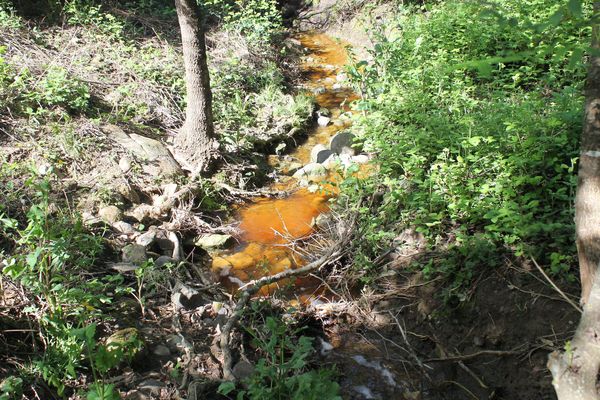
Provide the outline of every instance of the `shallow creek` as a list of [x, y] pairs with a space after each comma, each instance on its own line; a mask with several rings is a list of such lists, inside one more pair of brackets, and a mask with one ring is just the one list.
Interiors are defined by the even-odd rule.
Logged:
[[[288, 245], [295, 240], [308, 237], [313, 231], [315, 217], [328, 210], [328, 200], [337, 191], [329, 184], [325, 190], [309, 190], [299, 185], [296, 179], [290, 178], [283, 183], [273, 184], [274, 188], [287, 190], [291, 195], [283, 199], [260, 198], [239, 210], [239, 217], [241, 233], [238, 244], [232, 251], [213, 258], [212, 270], [221, 276], [223, 283], [233, 288], [240, 286], [251, 280], [301, 266], [304, 262], [302, 257], [290, 250]], [[318, 107], [327, 110], [331, 120], [324, 126], [316, 126], [309, 134], [307, 140], [290, 154], [294, 160], [304, 165], [311, 161], [311, 150], [318, 144], [328, 145], [335, 133], [349, 126], [350, 120], [347, 113], [343, 119], [341, 115], [349, 111], [348, 104], [357, 98], [356, 94], [346, 86], [343, 68], [347, 61], [346, 45], [324, 34], [318, 33], [303, 33], [296, 36], [308, 53], [303, 59], [302, 69], [306, 78], [305, 88], [314, 93]], [[278, 289], [294, 284], [294, 297], [303, 302], [317, 298], [321, 293], [318, 288], [321, 283], [310, 278], [299, 278], [294, 282], [278, 282], [262, 289], [261, 294], [266, 295]]]
[[[261, 198], [240, 209], [238, 215], [241, 233], [234, 249], [213, 258], [213, 271], [219, 274], [223, 283], [232, 289], [239, 287], [252, 280], [302, 266], [305, 262], [299, 254], [290, 249], [295, 240], [309, 237], [313, 232], [315, 218], [329, 209], [328, 201], [337, 191], [334, 183], [339, 176], [330, 173], [320, 185], [321, 190], [313, 191], [301, 186], [296, 179], [289, 177], [281, 182], [273, 184], [273, 188], [286, 191], [291, 194], [283, 199]], [[321, 33], [305, 33], [297, 36], [304, 48], [308, 49], [302, 65], [306, 80], [304, 86], [315, 95], [318, 108], [327, 109], [330, 120], [325, 126], [317, 126], [309, 134], [307, 140], [290, 154], [294, 160], [304, 165], [311, 163], [311, 151], [318, 143], [329, 147], [331, 138], [338, 132], [350, 126], [349, 103], [359, 97], [346, 85], [343, 67], [347, 61], [346, 44]], [[336, 364], [343, 379], [340, 383], [345, 399], [403, 399], [404, 388], [396, 380], [397, 370], [383, 361], [382, 352], [368, 340], [354, 334], [330, 335], [326, 340], [320, 339], [321, 354], [326, 362]], [[318, 305], [332, 296], [324, 291], [322, 283], [318, 278], [300, 277], [291, 282], [280, 281], [262, 289], [261, 295], [268, 295], [274, 292], [289, 289], [284, 295], [292, 306], [298, 303]], [[372, 166], [361, 165], [360, 175], [372, 173]]]

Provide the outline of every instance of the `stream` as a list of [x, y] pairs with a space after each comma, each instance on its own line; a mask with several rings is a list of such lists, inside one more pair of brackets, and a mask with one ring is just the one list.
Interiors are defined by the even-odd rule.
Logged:
[[[295, 177], [285, 176], [283, 182], [273, 183], [273, 188], [290, 192], [289, 196], [282, 199], [260, 198], [240, 210], [238, 215], [241, 234], [233, 250], [213, 258], [212, 270], [219, 275], [223, 283], [234, 288], [252, 280], [302, 266], [305, 262], [301, 256], [290, 249], [290, 244], [299, 239], [305, 239], [314, 232], [315, 218], [329, 209], [328, 200], [336, 194], [335, 185], [327, 184], [317, 187], [319, 182], [336, 181], [331, 170], [326, 177], [311, 179], [312, 186], [304, 188]], [[306, 79], [305, 89], [315, 94], [315, 101], [319, 109], [319, 123], [309, 132], [307, 140], [289, 155], [295, 162], [304, 165], [311, 165], [311, 154], [317, 145], [328, 147], [332, 138], [338, 132], [350, 126], [350, 112], [349, 103], [358, 97], [351, 89], [344, 85], [346, 78], [342, 68], [348, 62], [346, 44], [321, 33], [312, 32], [299, 34], [297, 39], [308, 52], [302, 60], [301, 68]], [[262, 288], [261, 294], [266, 295], [294, 283], [294, 298], [303, 303], [319, 297], [322, 293], [320, 281], [304, 277], [291, 282], [281, 281]]]

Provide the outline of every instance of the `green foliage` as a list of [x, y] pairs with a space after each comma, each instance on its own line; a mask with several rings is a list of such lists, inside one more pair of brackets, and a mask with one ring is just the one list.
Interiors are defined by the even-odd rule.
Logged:
[[[494, 267], [508, 251], [516, 256], [537, 256], [552, 265], [552, 271], [570, 277], [573, 253], [573, 211], [571, 206], [576, 183], [574, 172], [577, 159], [583, 105], [582, 88], [585, 71], [582, 60], [568, 57], [587, 45], [590, 30], [569, 18], [558, 26], [540, 27], [563, 3], [551, 0], [538, 0], [533, 2], [504, 1], [493, 2], [492, 9], [502, 16], [476, 16], [486, 9], [476, 2], [451, 1], [424, 5], [424, 9], [413, 7], [400, 8], [394, 24], [383, 31], [376, 29], [372, 32], [376, 43], [372, 52], [372, 62], [360, 62], [348, 68], [349, 74], [365, 94], [355, 107], [367, 112], [357, 118], [354, 129], [367, 149], [378, 153], [380, 175], [359, 185], [360, 190], [345, 190], [346, 197], [368, 196], [383, 185], [386, 189], [383, 200], [374, 210], [367, 207], [361, 222], [365, 229], [365, 240], [357, 244], [356, 264], [363, 269], [371, 268], [376, 253], [368, 248], [389, 248], [394, 237], [405, 227], [414, 227], [423, 234], [432, 248], [447, 253], [444, 261], [431, 261], [425, 272], [440, 272], [453, 281], [449, 291], [468, 285], [477, 267]], [[356, 187], [357, 183], [351, 180], [345, 187]], [[451, 247], [442, 246], [451, 237]]]
[[277, 0], [208, 0], [203, 2], [205, 10], [209, 17], [213, 17], [222, 22], [225, 29], [238, 32], [249, 38], [251, 43], [269, 43], [281, 34], [283, 29], [281, 12], [277, 9]]
[[[252, 336], [252, 345], [261, 351], [263, 357], [257, 363], [255, 373], [243, 382], [245, 389], [237, 392], [237, 400], [249, 399], [254, 400], [262, 399], [323, 400], [333, 400], [342, 399], [339, 395], [339, 385], [333, 381], [334, 373], [331, 369], [317, 369], [309, 370], [309, 359], [313, 351], [312, 339], [304, 336], [298, 336], [301, 331], [293, 329], [283, 321], [269, 315], [263, 325], [246, 327], [247, 332]], [[225, 382], [219, 388], [219, 393], [226, 395], [237, 389], [232, 382]], [[254, 308], [256, 312], [257, 307], [255, 302]]]
[[23, 378], [13, 376], [9, 376], [0, 382], [0, 400], [9, 400], [16, 399], [21, 397], [23, 393], [22, 387], [23, 383]]
[[79, 218], [56, 207], [50, 200], [52, 170], [35, 174], [24, 183], [34, 194], [34, 201], [26, 215], [27, 221], [25, 227], [16, 220], [0, 214], [0, 236], [11, 240], [14, 248], [11, 255], [2, 254], [5, 262], [2, 274], [18, 282], [38, 301], [23, 311], [36, 319], [46, 350], [34, 361], [31, 371], [42, 378], [62, 395], [68, 381], [77, 377], [78, 372], [89, 362], [96, 378], [95, 392], [102, 393], [104, 397], [90, 397], [110, 399], [117, 397], [106, 397], [106, 393], [110, 393], [110, 388], [102, 386], [100, 378], [119, 362], [132, 356], [130, 351], [139, 347], [137, 343], [98, 345], [92, 341], [95, 331], [95, 324], [89, 324], [89, 320], [103, 318], [102, 307], [112, 302], [112, 293], [125, 292], [121, 275], [81, 278], [88, 274], [102, 248], [101, 239], [86, 232]]
[[125, 27], [125, 23], [109, 13], [104, 12], [99, 4], [91, 0], [67, 0], [64, 4], [63, 11], [67, 22], [72, 25], [93, 26], [101, 32], [113, 38], [121, 38]]

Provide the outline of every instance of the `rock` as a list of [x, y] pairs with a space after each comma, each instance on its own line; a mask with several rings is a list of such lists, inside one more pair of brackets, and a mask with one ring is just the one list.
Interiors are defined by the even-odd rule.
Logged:
[[287, 174], [293, 174], [299, 170], [303, 166], [302, 163], [297, 162], [293, 162], [283, 166], [282, 171], [282, 173]]
[[125, 262], [129, 262], [135, 265], [143, 264], [148, 259], [148, 255], [146, 251], [146, 247], [138, 244], [129, 244], [122, 249], [122, 260]]
[[334, 154], [331, 150], [327, 149], [321, 151], [317, 154], [315, 162], [323, 164], [330, 156], [334, 155]]
[[293, 177], [297, 179], [309, 179], [307, 180], [323, 178], [327, 176], [327, 169], [321, 164], [315, 163], [311, 163], [306, 165], [295, 173]]
[[129, 134], [116, 125], [111, 124], [107, 124], [101, 127], [102, 131], [106, 133], [108, 137], [130, 152], [143, 163], [142, 168], [146, 173], [152, 176], [172, 177], [184, 174], [179, 165], [167, 148], [163, 144], [157, 140], [153, 139], [133, 133]]
[[136, 238], [136, 244], [143, 246], [146, 248], [152, 244], [155, 241], [156, 237], [156, 232], [154, 231], [148, 231], [141, 235]]
[[171, 334], [167, 339], [167, 345], [170, 351], [174, 353], [178, 352], [183, 353], [193, 350], [193, 346], [183, 335], [179, 334]]
[[313, 90], [313, 94], [316, 95], [320, 95], [326, 93], [326, 91], [327, 91], [325, 87], [318, 87]]
[[350, 157], [351, 158], [356, 154], [356, 150], [350, 147], [343, 147], [340, 153], [338, 154], [342, 155], [346, 155]]
[[358, 164], [367, 164], [370, 160], [369, 156], [365, 154], [360, 154], [362, 155], [353, 156], [351, 159], [353, 163]]
[[170, 263], [174, 265], [176, 265], [177, 261], [171, 257], [162, 255], [164, 256], [162, 256], [158, 257], [154, 262], [155, 267], [160, 268], [161, 268]]
[[118, 207], [114, 206], [108, 206], [100, 209], [98, 213], [99, 217], [104, 221], [111, 224], [115, 223], [121, 220], [123, 216], [122, 211]]
[[342, 82], [347, 80], [347, 74], [343, 72], [337, 74], [336, 79], [337, 82]]
[[197, 239], [194, 244], [199, 247], [204, 248], [202, 249], [208, 250], [225, 247], [232, 239], [232, 235], [220, 234], [209, 234], [202, 236]]
[[126, 222], [122, 221], [118, 221], [112, 224], [112, 226], [120, 232], [124, 234], [130, 235], [135, 233], [135, 230], [132, 225]]
[[333, 153], [323, 162], [322, 163], [323, 166], [329, 170], [336, 169], [340, 167], [341, 163], [340, 156], [336, 155], [338, 154]]
[[120, 263], [116, 263], [110, 264], [111, 269], [112, 269], [120, 273], [122, 273], [131, 272], [136, 270], [140, 267], [129, 262], [118, 262]]
[[150, 378], [143, 381], [139, 384], [137, 389], [143, 391], [148, 392], [155, 396], [159, 396], [162, 389], [166, 386], [164, 382], [153, 379]]
[[340, 90], [344, 87], [340, 84], [338, 83], [334, 83], [336, 84], [333, 84], [332, 89], [335, 90]]
[[318, 125], [321, 127], [325, 127], [330, 123], [331, 119], [330, 117], [323, 116], [319, 116], [317, 120]]
[[311, 151], [311, 162], [313, 163], [317, 163], [317, 157], [320, 152], [324, 150], [327, 150], [326, 146], [325, 146], [321, 144], [318, 144], [314, 146]]
[[106, 344], [109, 348], [111, 344], [119, 346], [125, 345], [139, 339], [140, 335], [137, 329], [133, 327], [129, 327], [131, 328], [127, 328], [121, 329], [116, 331], [106, 339]]
[[127, 173], [131, 168], [132, 167], [130, 159], [126, 157], [122, 157], [119, 161], [119, 167], [123, 173]]
[[177, 282], [174, 288], [171, 296], [171, 300], [177, 309], [183, 308], [186, 309], [193, 309], [201, 306], [207, 303], [202, 297], [198, 291], [188, 286], [181, 283], [182, 282]]
[[139, 204], [141, 201], [140, 197], [137, 191], [130, 186], [132, 185], [126, 184], [121, 184], [116, 189], [121, 196], [133, 204]]
[[254, 365], [246, 361], [242, 360], [235, 364], [232, 370], [234, 376], [239, 380], [243, 380], [250, 377], [254, 374], [255, 369]]
[[154, 211], [154, 207], [148, 204], [140, 204], [127, 214], [136, 220], [141, 223], [146, 223], [152, 218]]
[[346, 154], [341, 154], [340, 153], [339, 158], [341, 164], [344, 168], [345, 169], [349, 168], [353, 163], [352, 164], [352, 159], [350, 155]]
[[352, 146], [354, 139], [354, 135], [347, 131], [342, 131], [333, 136], [330, 142], [330, 148], [334, 153], [341, 154], [344, 150], [344, 148], [349, 148], [352, 152], [354, 156], [355, 151]]
[[158, 345], [154, 348], [153, 353], [154, 354], [160, 357], [168, 357], [172, 354], [171, 353], [168, 347], [164, 345]]

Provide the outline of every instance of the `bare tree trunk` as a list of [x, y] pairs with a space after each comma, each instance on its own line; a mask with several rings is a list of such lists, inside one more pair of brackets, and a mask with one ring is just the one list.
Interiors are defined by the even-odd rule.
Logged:
[[[585, 93], [586, 99], [578, 177], [578, 185], [575, 206], [576, 237], [579, 260], [582, 290], [581, 301], [584, 305], [583, 313], [572, 341], [567, 343], [564, 351], [556, 351], [549, 355], [548, 365], [553, 377], [553, 384], [559, 400], [598, 400], [597, 378], [600, 367], [600, 274], [597, 270], [600, 263], [600, 58], [591, 54]], [[597, 51], [600, 47], [599, 28], [597, 22], [593, 22], [592, 41], [592, 48]], [[594, 1], [594, 17], [598, 15], [600, 8], [600, 1]]]
[[[592, 54], [590, 60], [586, 89], [585, 117], [581, 143], [581, 152], [579, 164], [578, 183], [575, 206], [576, 216], [576, 235], [582, 290], [581, 301], [584, 305], [587, 302], [600, 260], [600, 57]], [[593, 27], [592, 40], [592, 49], [600, 50], [599, 30], [596, 22]], [[594, 15], [598, 15], [600, 8], [600, 1], [595, 1], [594, 6]]]
[[567, 349], [563, 352], [555, 351], [549, 355], [548, 365], [553, 377], [553, 384], [557, 394], [558, 400], [599, 400], [598, 391], [596, 385], [598, 373], [600, 366], [600, 274], [596, 274], [590, 294], [574, 336]]
[[212, 109], [212, 98], [206, 52], [205, 35], [201, 22], [199, 8], [195, 0], [175, 0], [176, 8], [181, 32], [185, 70], [186, 92], [187, 103], [186, 112], [186, 118], [183, 126], [175, 139], [175, 146], [180, 158], [184, 158], [185, 164], [191, 166], [193, 175], [210, 172], [216, 155], [216, 146], [214, 140], [214, 133]]

